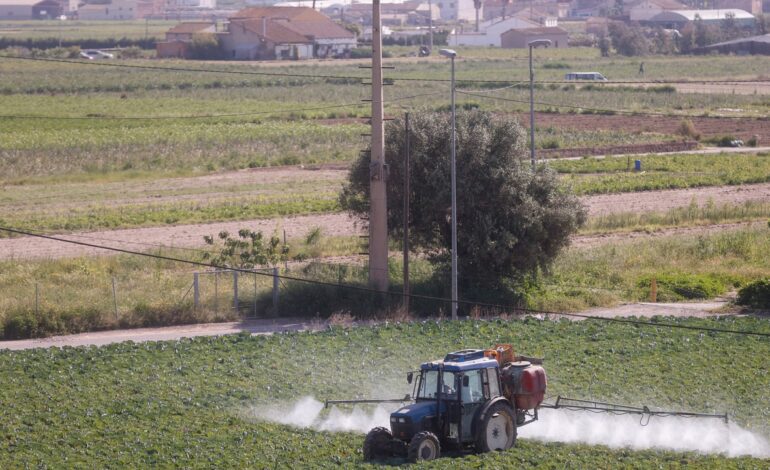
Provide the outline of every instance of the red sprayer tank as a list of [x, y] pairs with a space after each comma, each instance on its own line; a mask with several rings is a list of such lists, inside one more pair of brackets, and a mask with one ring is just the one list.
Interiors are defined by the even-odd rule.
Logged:
[[547, 384], [547, 380], [544, 368], [538, 365], [534, 365], [527, 361], [517, 361], [505, 365], [501, 371], [501, 376], [504, 394], [518, 409], [529, 410], [537, 408], [543, 402]]

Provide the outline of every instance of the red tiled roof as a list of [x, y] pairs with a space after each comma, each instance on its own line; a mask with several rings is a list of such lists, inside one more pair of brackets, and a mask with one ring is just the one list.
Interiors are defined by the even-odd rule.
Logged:
[[[230, 18], [231, 23], [244, 24], [250, 31], [264, 36], [274, 42], [307, 43], [315, 39], [334, 39], [338, 38], [353, 39], [354, 34], [339, 25], [326, 16], [310, 8], [304, 7], [266, 7], [264, 8], [248, 8], [240, 11]], [[263, 31], [263, 20], [266, 31]]]
[[277, 43], [304, 44], [312, 42], [309, 38], [294, 31], [286, 27], [285, 21], [267, 20], [263, 22], [262, 19], [249, 19], [245, 20], [238, 20], [231, 23], [240, 25], [246, 29], [273, 42]]

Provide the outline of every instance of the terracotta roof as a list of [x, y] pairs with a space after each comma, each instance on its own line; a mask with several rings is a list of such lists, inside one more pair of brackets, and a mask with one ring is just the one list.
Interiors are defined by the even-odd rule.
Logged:
[[167, 31], [167, 33], [194, 33], [199, 32], [214, 26], [214, 24], [210, 22], [184, 22], [179, 24], [178, 24]]
[[231, 29], [235, 25], [241, 26], [248, 30], [273, 42], [278, 43], [304, 44], [312, 42], [309, 38], [286, 27], [285, 21], [268, 20], [264, 22], [260, 19], [254, 19], [240, 20], [231, 22]]
[[[335, 39], [340, 38], [353, 39], [355, 35], [339, 25], [326, 16], [310, 8], [304, 7], [267, 7], [263, 8], [249, 8], [240, 11], [230, 18], [231, 23], [242, 23], [251, 31], [261, 35], [275, 42], [309, 43], [314, 39]], [[263, 20], [264, 18], [267, 31], [263, 32]]]

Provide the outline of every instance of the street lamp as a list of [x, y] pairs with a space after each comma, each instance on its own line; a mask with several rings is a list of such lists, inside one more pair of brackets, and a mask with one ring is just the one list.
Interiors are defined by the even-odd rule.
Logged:
[[455, 59], [457, 55], [456, 51], [449, 49], [442, 49], [438, 52], [443, 56], [450, 58], [451, 62], [451, 152], [451, 255], [451, 295], [452, 299], [451, 314], [452, 320], [457, 320], [458, 286], [457, 238], [457, 215], [456, 192], [456, 118], [455, 95]]
[[534, 171], [536, 167], [535, 146], [535, 131], [534, 108], [534, 78], [532, 52], [534, 48], [542, 46], [547, 47], [551, 45], [552, 41], [548, 39], [539, 39], [528, 42], [529, 50], [529, 62], [530, 84], [530, 135], [531, 145], [530, 152], [532, 169]]

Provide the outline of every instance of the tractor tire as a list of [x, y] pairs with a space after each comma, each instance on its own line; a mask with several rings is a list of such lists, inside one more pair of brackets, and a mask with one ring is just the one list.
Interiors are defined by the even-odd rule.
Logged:
[[410, 463], [415, 463], [422, 461], [434, 460], [440, 457], [440, 445], [439, 440], [436, 435], [428, 431], [423, 431], [414, 435], [408, 446], [407, 458]]
[[391, 442], [393, 438], [390, 430], [383, 427], [374, 427], [366, 436], [363, 446], [363, 455], [365, 461], [382, 460], [391, 457]]
[[483, 419], [476, 428], [477, 432], [475, 445], [477, 452], [483, 453], [495, 450], [504, 451], [514, 446], [517, 435], [517, 430], [515, 414], [514, 410], [505, 402], [500, 402], [492, 405], [485, 415]]

